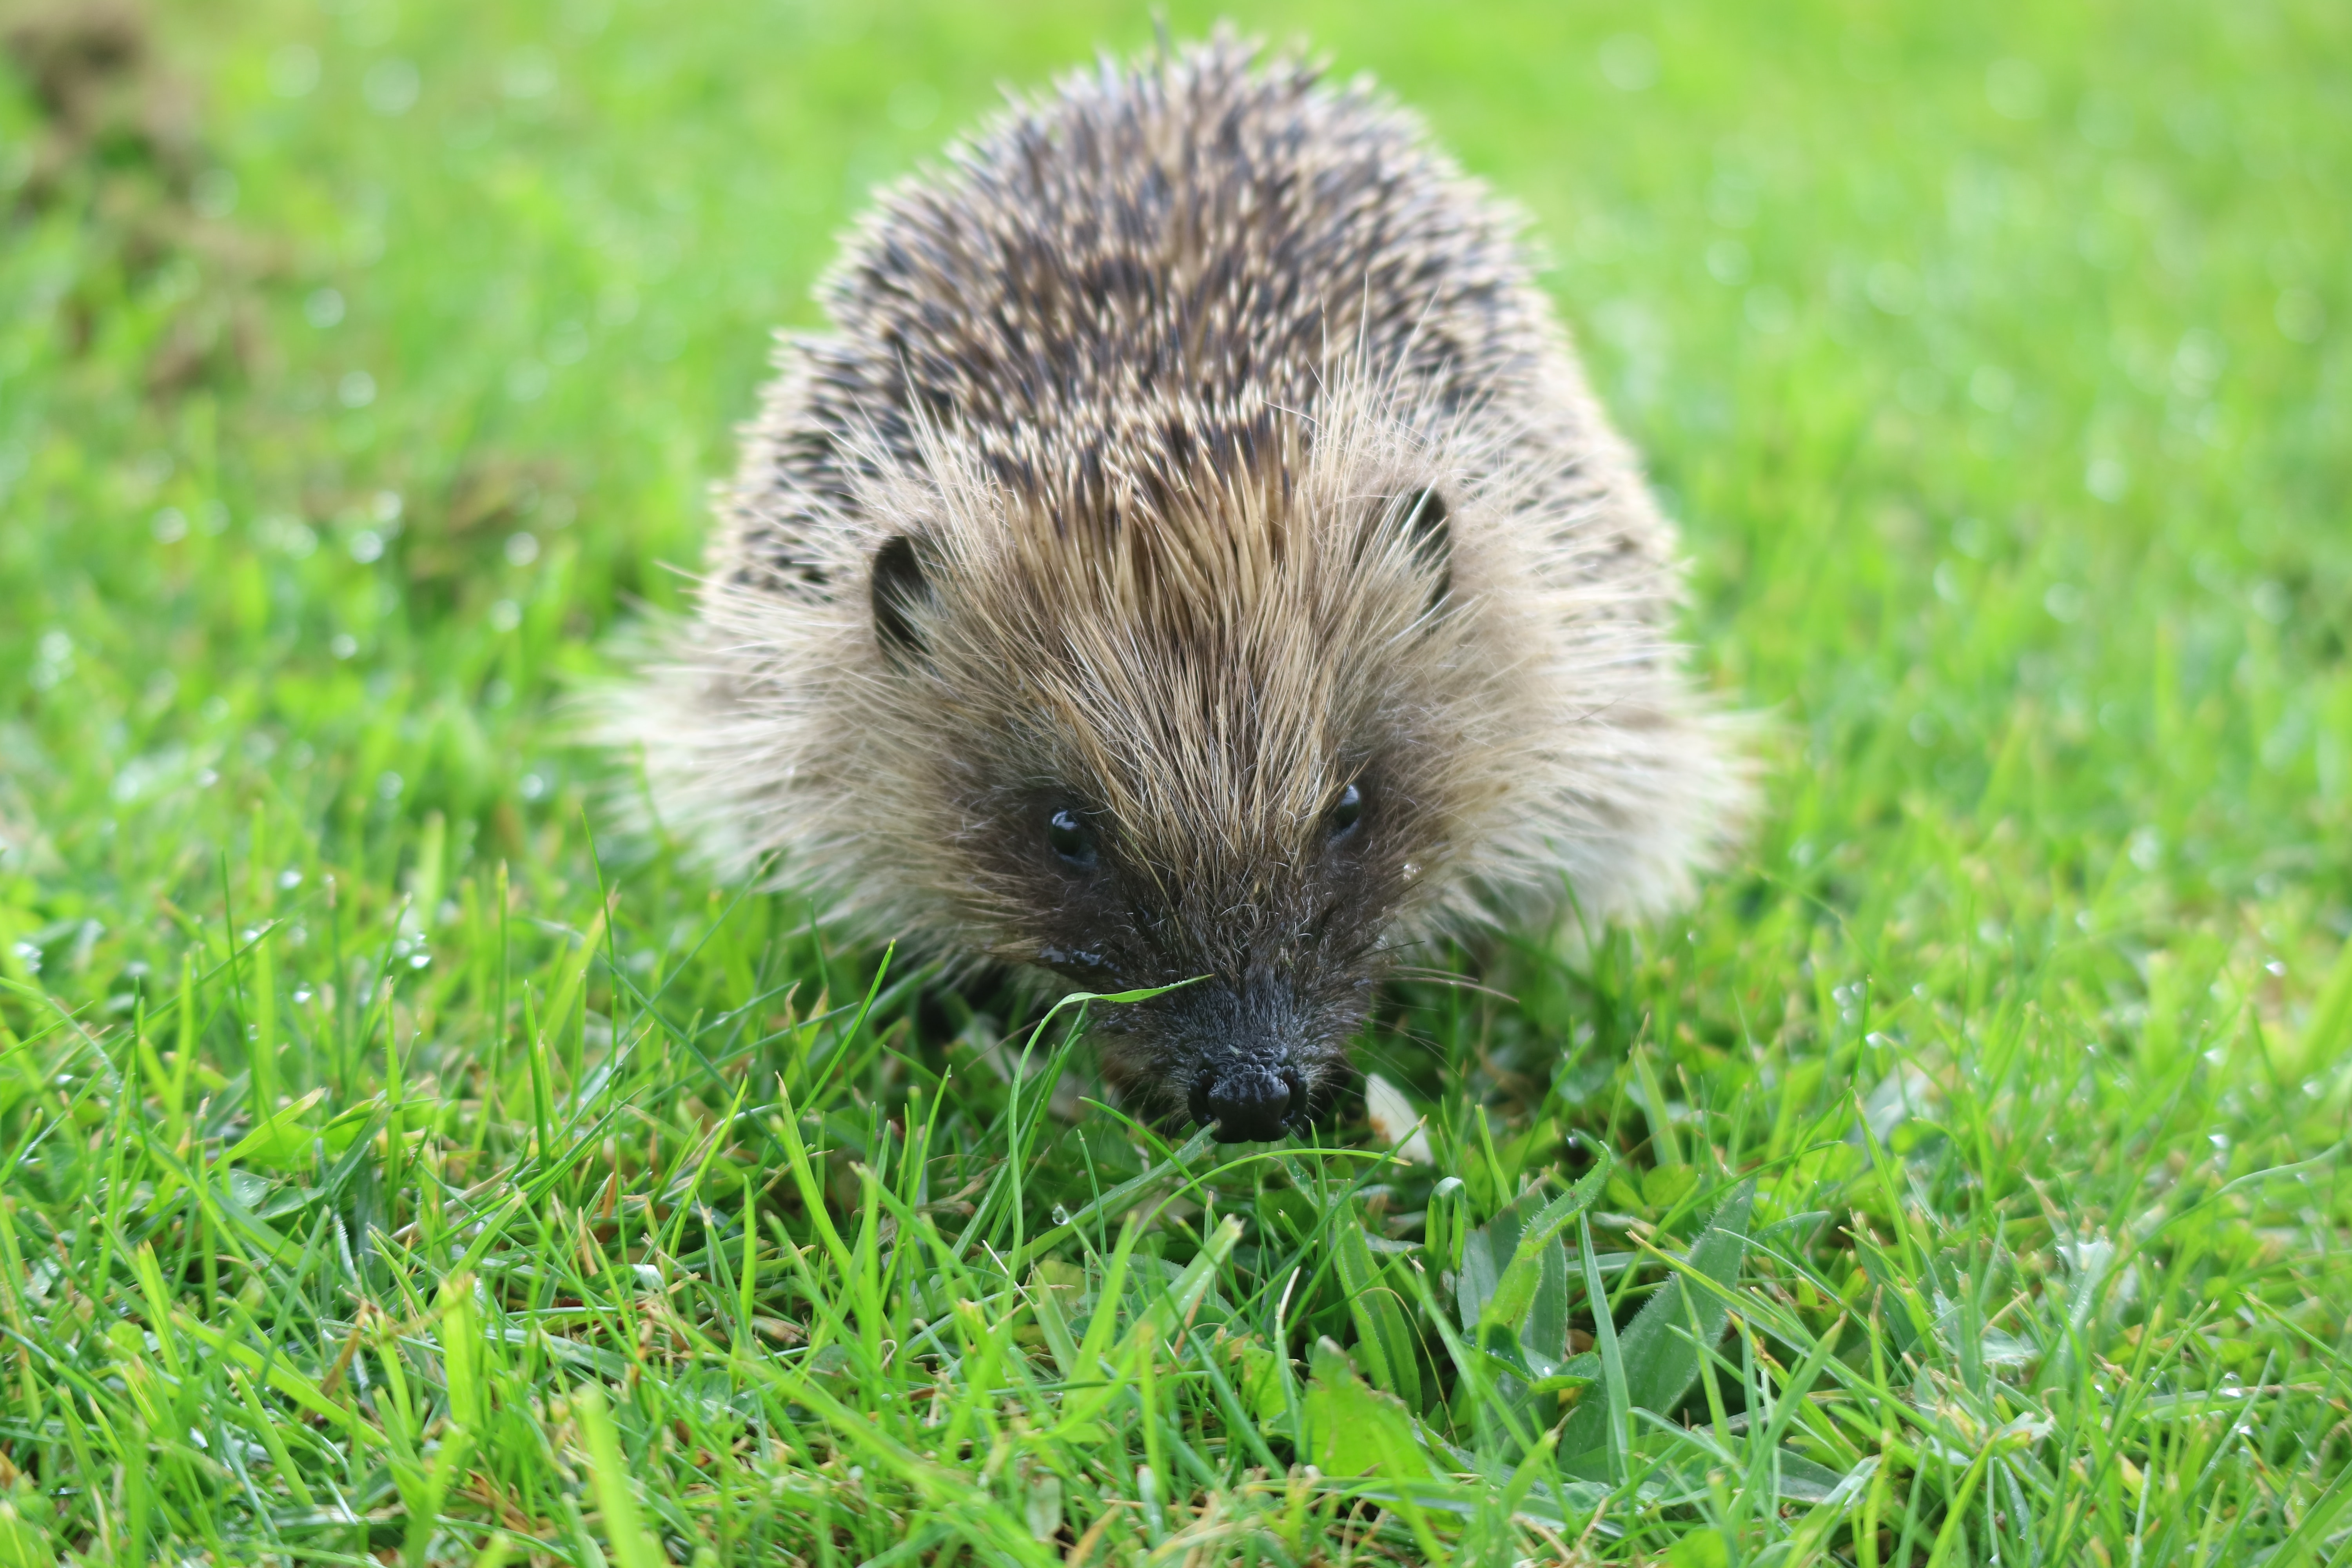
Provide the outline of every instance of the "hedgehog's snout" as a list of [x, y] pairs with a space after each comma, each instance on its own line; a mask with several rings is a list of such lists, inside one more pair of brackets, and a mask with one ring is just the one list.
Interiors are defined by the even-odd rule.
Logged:
[[1177, 1004], [1167, 1042], [1170, 1049], [1163, 1079], [1188, 1085], [1185, 1105], [1194, 1123], [1213, 1129], [1218, 1142], [1275, 1141], [1306, 1121], [1310, 1111], [1309, 1084], [1318, 1056], [1316, 1047], [1327, 1022], [1302, 1006], [1292, 977], [1258, 967], [1233, 984], [1211, 983], [1177, 991], [1170, 999]]
[[1229, 1063], [1195, 1079], [1189, 1108], [1195, 1122], [1214, 1127], [1217, 1142], [1265, 1142], [1281, 1137], [1295, 1119], [1305, 1113], [1307, 1099], [1303, 1079], [1296, 1066], [1244, 1060]]

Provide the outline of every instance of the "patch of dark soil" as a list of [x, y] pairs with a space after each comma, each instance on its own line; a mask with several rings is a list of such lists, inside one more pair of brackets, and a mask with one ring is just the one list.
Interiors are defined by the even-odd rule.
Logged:
[[64, 0], [0, 11], [0, 59], [18, 78], [41, 121], [12, 203], [0, 215], [0, 228], [65, 216], [80, 221], [91, 243], [92, 260], [59, 303], [69, 351], [82, 354], [105, 338], [105, 314], [166, 268], [188, 269], [163, 326], [146, 335], [142, 391], [155, 400], [244, 375], [262, 358], [267, 340], [254, 289], [288, 269], [284, 250], [226, 222], [235, 180], [213, 163], [200, 138], [199, 92], [162, 58], [149, 11], [130, 0]]

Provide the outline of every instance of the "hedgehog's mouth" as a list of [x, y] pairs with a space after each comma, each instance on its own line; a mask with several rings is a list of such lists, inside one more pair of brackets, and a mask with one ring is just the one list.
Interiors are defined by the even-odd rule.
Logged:
[[1196, 1123], [1213, 1127], [1217, 1142], [1270, 1142], [1280, 1137], [1307, 1117], [1308, 1098], [1303, 1077], [1295, 1066], [1245, 1060], [1226, 1064], [1194, 1079], [1188, 1108]]

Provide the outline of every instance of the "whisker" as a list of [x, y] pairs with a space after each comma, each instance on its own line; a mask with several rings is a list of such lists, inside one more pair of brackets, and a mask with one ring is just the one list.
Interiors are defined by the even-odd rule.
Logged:
[[1469, 979], [1454, 972], [1421, 967], [1401, 967], [1391, 970], [1394, 978], [1444, 984], [1465, 990], [1481, 993], [1516, 1006], [1519, 1002], [1516, 996]]

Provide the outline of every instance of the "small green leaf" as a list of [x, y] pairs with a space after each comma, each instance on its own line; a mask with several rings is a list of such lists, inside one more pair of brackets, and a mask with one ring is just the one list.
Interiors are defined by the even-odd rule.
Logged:
[[482, 1335], [475, 1310], [473, 1276], [459, 1272], [444, 1279], [438, 1292], [441, 1323], [440, 1340], [450, 1416], [459, 1426], [476, 1431], [483, 1430], [487, 1415], [481, 1383]]
[[[1517, 1331], [1523, 1323], [1540, 1353], [1556, 1357], [1565, 1334], [1567, 1276], [1564, 1249], [1557, 1242], [1558, 1234], [1594, 1204], [1610, 1178], [1614, 1163], [1604, 1149], [1593, 1169], [1567, 1192], [1543, 1207], [1508, 1241], [1503, 1215], [1479, 1234], [1488, 1238], [1483, 1251], [1488, 1267], [1501, 1261], [1500, 1274], [1473, 1318], [1465, 1310], [1465, 1327], [1481, 1332], [1498, 1327]], [[1508, 1246], [1507, 1261], [1504, 1261], [1497, 1243]]]
[[1600, 1377], [1599, 1357], [1591, 1351], [1559, 1363], [1528, 1352], [1517, 1335], [1498, 1325], [1486, 1330], [1477, 1348], [1491, 1368], [1522, 1383], [1530, 1394], [1554, 1393], [1582, 1387]]
[[1279, 1422], [1288, 1414], [1277, 1353], [1253, 1336], [1232, 1341], [1227, 1354], [1241, 1369], [1235, 1388], [1248, 1412], [1265, 1427]]
[[1641, 1184], [1643, 1197], [1651, 1210], [1662, 1212], [1671, 1209], [1699, 1184], [1700, 1177], [1697, 1168], [1685, 1164], [1674, 1166], [1660, 1166], [1644, 1173]]
[[1705, 1529], [1685, 1535], [1666, 1552], [1663, 1561], [1672, 1568], [1723, 1568], [1730, 1562], [1728, 1547], [1722, 1533], [1717, 1530]]
[[1310, 1435], [1309, 1450], [1325, 1474], [1338, 1479], [1370, 1475], [1393, 1479], [1421, 1479], [1431, 1475], [1431, 1465], [1418, 1440], [1411, 1415], [1402, 1402], [1366, 1385], [1358, 1376], [1339, 1347], [1327, 1339], [1318, 1342], [1313, 1355], [1311, 1383], [1303, 1401]]
[[[1668, 1414], [1697, 1379], [1701, 1355], [1711, 1350], [1728, 1316], [1725, 1303], [1711, 1290], [1691, 1288], [1679, 1271], [1655, 1292], [1617, 1340], [1631, 1407]], [[1736, 1281], [1746, 1252], [1748, 1219], [1756, 1192], [1753, 1178], [1734, 1188], [1687, 1253], [1688, 1268], [1727, 1289]], [[1581, 1473], [1593, 1473], [1590, 1461], [1608, 1447], [1609, 1403], [1588, 1399], [1578, 1404], [1562, 1433], [1559, 1452]], [[1696, 1320], [1699, 1342], [1693, 1343], [1688, 1324]], [[1692, 1290], [1690, 1306], [1685, 1307], [1685, 1291]], [[1604, 1302], [1595, 1301], [1595, 1311], [1607, 1310]]]
[[1426, 1255], [1431, 1260], [1429, 1267], [1439, 1271], [1457, 1271], [1461, 1265], [1460, 1247], [1466, 1232], [1467, 1187], [1459, 1176], [1448, 1176], [1435, 1184], [1429, 1197], [1425, 1220]]
[[301, 1120], [327, 1093], [323, 1086], [263, 1119], [219, 1158], [222, 1164], [247, 1163], [281, 1170], [299, 1168], [309, 1163], [316, 1132]]
[[1849, 1477], [1783, 1447], [1775, 1456], [1776, 1489], [1779, 1496], [1789, 1500], [1817, 1504], [1833, 1498]]
[[1063, 1489], [1059, 1478], [1050, 1472], [1041, 1472], [1033, 1476], [1027, 1485], [1024, 1499], [1024, 1518], [1034, 1540], [1043, 1542], [1054, 1540], [1064, 1522]]
[[1209, 1292], [1213, 1278], [1239, 1239], [1243, 1229], [1239, 1217], [1228, 1215], [1206, 1238], [1201, 1251], [1185, 1266], [1171, 1286], [1164, 1305], [1164, 1331], [1173, 1332], [1186, 1323]]
[[1376, 1385], [1400, 1396], [1414, 1410], [1421, 1407], [1422, 1391], [1417, 1342], [1396, 1294], [1376, 1269], [1360, 1217], [1351, 1209], [1334, 1219], [1335, 1260], [1357, 1332], [1359, 1348]]
[[665, 1560], [640, 1523], [638, 1507], [616, 1432], [601, 1388], [593, 1384], [583, 1384], [572, 1392], [571, 1403], [587, 1447], [588, 1468], [615, 1568], [653, 1568]]
[[364, 1134], [373, 1120], [383, 1108], [383, 1097], [375, 1096], [362, 1103], [352, 1106], [331, 1118], [318, 1132], [319, 1141], [330, 1157], [339, 1157], [349, 1150], [353, 1142]]
[[1081, 1305], [1085, 1275], [1077, 1266], [1055, 1260], [1041, 1262], [1031, 1270], [1030, 1295], [1043, 1337], [1065, 1379], [1080, 1374], [1076, 1340], [1069, 1326], [1069, 1314]]
[[1911, 1353], [1928, 1337], [1925, 1326], [1930, 1316], [1895, 1263], [1877, 1246], [1863, 1240], [1856, 1247], [1856, 1255], [1871, 1284], [1877, 1289], [1881, 1312], [1900, 1352]]
[[50, 1529], [54, 1510], [47, 1498], [21, 1477], [6, 1493], [0, 1495], [0, 1568], [51, 1568], [58, 1561]]

